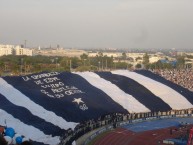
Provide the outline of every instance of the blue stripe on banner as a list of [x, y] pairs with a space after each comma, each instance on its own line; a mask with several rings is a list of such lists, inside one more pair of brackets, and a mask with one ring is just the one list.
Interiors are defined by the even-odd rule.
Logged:
[[78, 112], [75, 114], [73, 115], [77, 116], [77, 113], [84, 118], [87, 118], [88, 116], [88, 119], [97, 118], [103, 115], [114, 113], [127, 113], [129, 112], [122, 107], [122, 106], [115, 102], [106, 94], [101, 90], [95, 87], [88, 83], [85, 79], [80, 76], [76, 74], [70, 73], [64, 73], [60, 75], [60, 78], [67, 84], [65, 85], [71, 86], [73, 85], [84, 93], [80, 94], [74, 94], [74, 98], [76, 98], [81, 97], [82, 99], [89, 109], [85, 112], [84, 112], [79, 109], [78, 108]]
[[28, 125], [30, 125], [34, 126], [34, 127], [39, 129], [43, 132], [48, 135], [59, 136], [60, 136], [65, 133], [65, 130], [58, 128], [60, 127], [55, 126], [52, 124], [48, 122], [46, 122], [42, 119], [36, 116], [32, 115], [30, 111], [23, 107], [17, 106], [13, 104], [9, 101], [3, 96], [0, 93], [0, 109], [5, 110], [5, 111], [21, 121], [22, 122]]
[[[0, 79], [0, 90], [1, 94], [7, 98], [10, 102], [18, 106], [21, 106], [27, 109], [34, 115], [39, 117], [40, 118], [44, 119], [44, 120], [53, 124], [56, 126], [58, 126], [63, 129], [65, 129], [65, 130], [70, 128], [74, 129], [74, 127], [78, 124], [73, 122], [68, 122], [61, 117], [57, 116], [54, 112], [49, 111], [45, 109], [41, 106], [34, 102], [29, 98], [19, 91], [9, 84], [4, 80], [1, 77]], [[40, 95], [42, 94], [37, 94], [37, 98]], [[29, 92], [32, 90], [28, 90]], [[35, 89], [34, 91], [36, 91]]]
[[150, 110], [142, 104], [131, 95], [127, 94], [115, 85], [111, 83], [112, 82], [106, 80], [102, 78], [98, 75], [96, 73], [90, 72], [77, 72], [75, 73], [79, 75], [88, 81], [92, 86], [96, 87], [101, 90], [114, 100], [116, 102], [122, 106], [130, 112], [134, 113], [143, 112], [150, 112]]
[[[133, 72], [122, 70], [119, 70], [111, 72], [114, 74], [122, 75], [130, 78], [136, 81], [142, 85], [147, 88], [154, 94], [165, 102], [173, 109], [177, 110], [181, 109], [185, 109], [192, 108], [193, 106], [184, 96], [177, 92], [175, 90], [168, 86], [164, 84], [154, 80], [148, 77], [142, 75], [135, 72]], [[179, 101], [176, 101], [177, 100]]]
[[143, 75], [152, 79], [159, 82], [164, 84], [170, 87], [180, 94], [184, 96], [192, 105], [193, 103], [193, 92], [192, 92], [187, 89], [172, 82], [158, 75], [151, 72], [152, 71], [142, 70], [136, 70], [135, 72], [139, 74]]
[[4, 77], [3, 79], [14, 87], [35, 103], [38, 104], [47, 110], [54, 112], [57, 115], [63, 117], [66, 121], [80, 122], [92, 119], [96, 119], [101, 116], [112, 113], [129, 113], [122, 106], [115, 102], [106, 94], [102, 91], [96, 88], [91, 85], [84, 79], [78, 75], [66, 72], [62, 73], [53, 72], [51, 73], [45, 73], [29, 75], [24, 77]]
[[32, 145], [47, 145], [49, 144], [45, 144], [40, 142], [32, 141]]
[[113, 74], [110, 72], [96, 72], [99, 76], [107, 80], [116, 85], [125, 92], [131, 95], [137, 99], [137, 100], [148, 108], [152, 111], [157, 111], [155, 112], [162, 111], [168, 111], [172, 109], [172, 108], [161, 99], [154, 95], [153, 93], [143, 86], [135, 81], [127, 77], [115, 74]]

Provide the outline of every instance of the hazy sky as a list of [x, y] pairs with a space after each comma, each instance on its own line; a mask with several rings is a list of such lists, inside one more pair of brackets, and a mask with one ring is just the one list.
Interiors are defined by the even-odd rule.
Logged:
[[55, 46], [58, 44], [65, 47], [73, 47], [88, 48], [92, 47], [131, 48], [193, 48], [193, 0], [0, 0], [0, 43], [7, 44], [20, 44], [24, 43], [24, 40], [27, 40], [27, 46]]

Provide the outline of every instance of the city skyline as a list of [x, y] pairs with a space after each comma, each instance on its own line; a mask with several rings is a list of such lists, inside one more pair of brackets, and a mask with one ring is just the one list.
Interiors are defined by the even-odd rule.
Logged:
[[87, 48], [166, 48], [192, 48], [193, 44], [193, 31], [192, 27], [193, 23], [193, 18], [191, 15], [193, 12], [193, 1], [189, 0], [139, 0], [107, 0], [103, 1], [101, 0], [97, 1], [83, 0], [80, 1], [76, 0], [60, 0], [56, 1], [52, 0], [16, 0], [18, 1], [10, 0], [2, 0], [0, 7], [1, 26], [0, 29], [0, 43], [5, 44], [24, 44], [26, 39], [28, 47], [36, 46], [49, 47], [50, 45], [55, 46], [58, 44], [64, 47]]

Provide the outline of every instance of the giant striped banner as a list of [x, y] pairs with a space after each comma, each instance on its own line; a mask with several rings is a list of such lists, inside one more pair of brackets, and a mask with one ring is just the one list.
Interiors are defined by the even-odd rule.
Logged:
[[167, 80], [149, 71], [143, 71], [145, 70], [131, 72], [126, 70], [116, 70], [118, 71], [106, 72], [76, 72], [72, 73], [68, 72], [46, 72], [24, 76], [9, 76], [0, 78], [0, 125], [6, 125], [14, 128], [16, 132], [25, 136], [31, 139], [37, 143], [55, 145], [60, 142], [60, 136], [66, 132], [69, 128], [74, 129], [79, 123], [93, 119], [96, 119], [107, 114], [118, 113], [128, 114], [127, 113], [153, 112], [175, 110], [193, 108], [193, 92], [190, 91]]

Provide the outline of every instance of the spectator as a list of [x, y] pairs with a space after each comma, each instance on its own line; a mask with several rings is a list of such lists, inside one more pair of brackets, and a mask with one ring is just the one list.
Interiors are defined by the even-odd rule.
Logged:
[[7, 143], [3, 136], [0, 135], [0, 145], [7, 145]]
[[190, 90], [191, 91], [193, 91], [193, 70], [189, 69], [174, 69], [170, 70], [166, 69], [156, 69], [154, 70], [153, 71], [153, 72], [161, 76], [170, 81]]
[[4, 132], [4, 129], [6, 129], [2, 126], [0, 126], [0, 134], [1, 136]]
[[25, 141], [20, 144], [22, 145], [31, 145], [33, 144], [29, 141]]

